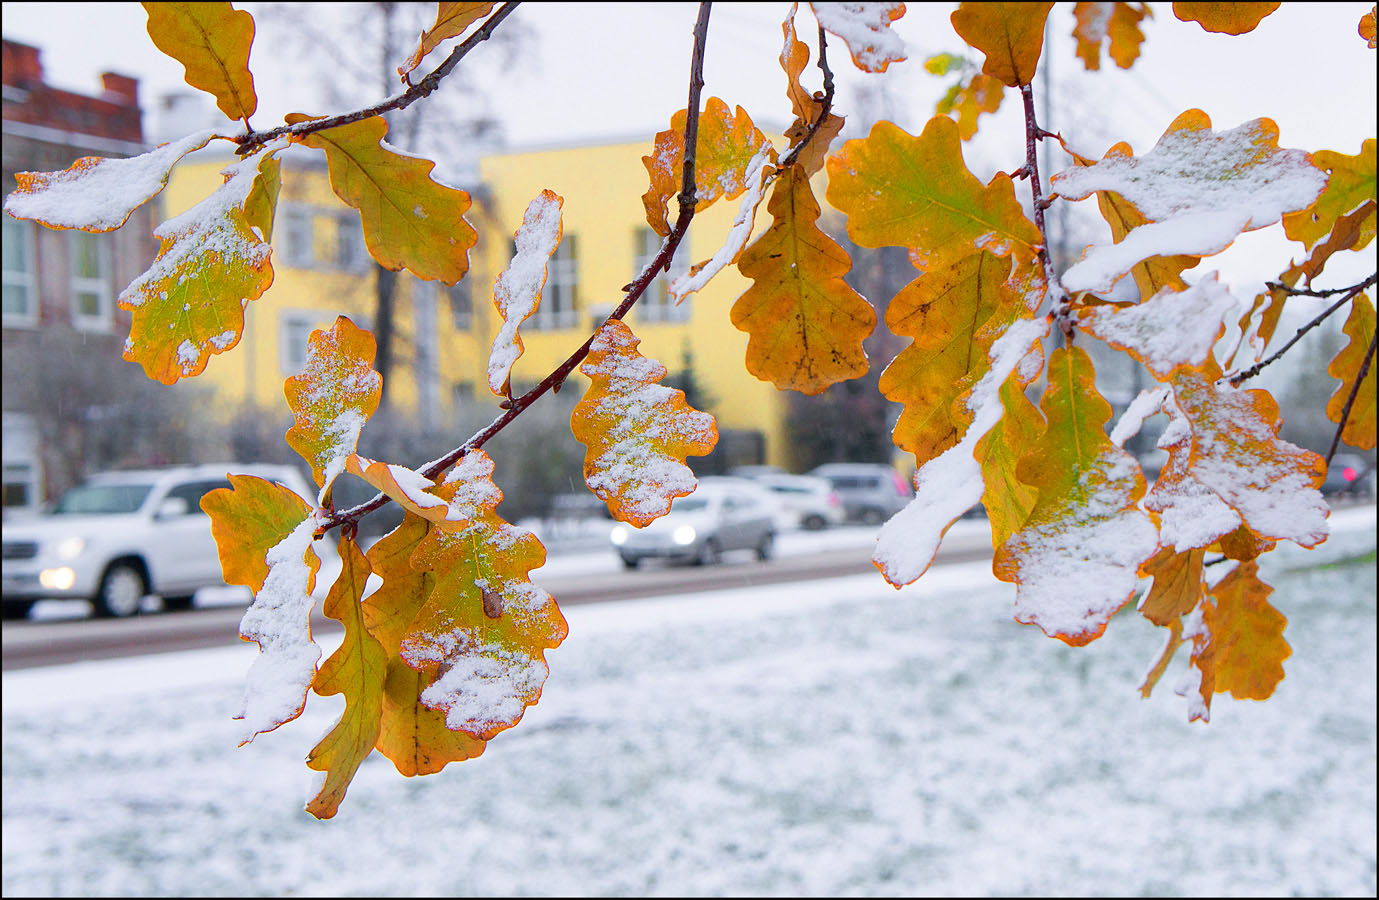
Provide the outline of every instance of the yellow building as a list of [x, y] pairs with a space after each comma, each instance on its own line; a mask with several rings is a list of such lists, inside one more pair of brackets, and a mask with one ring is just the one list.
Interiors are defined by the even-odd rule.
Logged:
[[[492, 283], [512, 258], [514, 233], [529, 202], [547, 187], [563, 197], [563, 239], [548, 268], [547, 284], [538, 310], [520, 329], [525, 352], [511, 370], [514, 396], [534, 385], [570, 355], [623, 297], [622, 289], [657, 251], [662, 240], [647, 226], [641, 199], [648, 183], [641, 156], [651, 150], [650, 140], [494, 154], [479, 160], [479, 187], [468, 186], [475, 203], [466, 217], [479, 234], [468, 275], [456, 287], [421, 281], [405, 271], [396, 274], [394, 361], [387, 385], [388, 405], [430, 429], [464, 428], [500, 411], [486, 384], [489, 349], [501, 323], [492, 302]], [[213, 357], [196, 383], [216, 389], [216, 408], [228, 413], [245, 403], [284, 410], [283, 381], [303, 365], [309, 332], [329, 326], [340, 313], [369, 328], [375, 313], [375, 269], [364, 245], [358, 214], [332, 194], [323, 153], [292, 147], [283, 153], [283, 183], [272, 234], [274, 285], [246, 308], [244, 338], [231, 352]], [[668, 304], [662, 275], [626, 319], [642, 342], [640, 352], [665, 364], [673, 379], [690, 369], [724, 435], [714, 458], [724, 466], [768, 462], [788, 467], [784, 395], [744, 371], [746, 335], [732, 327], [728, 310], [748, 283], [731, 267], [677, 307]], [[164, 216], [181, 213], [221, 184], [220, 172], [233, 158], [226, 143], [218, 142], [178, 164], [162, 196]], [[726, 235], [738, 204], [722, 201], [696, 217], [674, 265], [677, 272], [712, 255]], [[576, 372], [560, 399], [571, 404], [588, 382]]]

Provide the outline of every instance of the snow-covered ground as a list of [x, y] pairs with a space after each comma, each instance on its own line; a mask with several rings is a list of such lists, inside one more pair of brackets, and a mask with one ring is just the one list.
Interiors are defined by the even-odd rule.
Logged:
[[546, 695], [519, 726], [493, 740], [485, 756], [426, 778], [405, 779], [377, 755], [363, 765], [336, 820], [318, 823], [301, 810], [311, 779], [302, 757], [338, 714], [340, 698], [312, 698], [303, 718], [236, 750], [230, 721], [254, 647], [249, 646], [9, 672], [3, 674], [3, 894], [83, 895], [773, 894], [778, 895], [1051, 894], [1374, 895], [1376, 890], [1376, 669], [1374, 508], [1336, 513], [1337, 534], [1312, 554], [1282, 547], [1265, 569], [1294, 651], [1275, 697], [1264, 704], [1216, 696], [1210, 725], [1186, 723], [1185, 701], [1171, 692], [1183, 655], [1148, 702], [1134, 690], [1161, 636], [1129, 609], [1089, 648], [1071, 649], [1011, 620], [1012, 589], [993, 580], [985, 563], [940, 567], [898, 594], [874, 576], [572, 607], [568, 640], [552, 653]]

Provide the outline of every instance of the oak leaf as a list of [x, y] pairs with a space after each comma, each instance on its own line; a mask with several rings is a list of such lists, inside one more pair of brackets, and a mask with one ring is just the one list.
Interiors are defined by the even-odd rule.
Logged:
[[1083, 60], [1085, 70], [1100, 70], [1101, 45], [1109, 38], [1108, 53], [1119, 68], [1129, 69], [1140, 55], [1140, 47], [1145, 37], [1138, 24], [1144, 19], [1153, 17], [1150, 8], [1144, 3], [1115, 2], [1111, 3], [1079, 2], [1074, 5], [1075, 26], [1072, 35], [1076, 42], [1076, 55]]
[[1017, 475], [1019, 459], [1025, 448], [1034, 446], [1044, 433], [1045, 421], [1038, 409], [1027, 397], [1025, 389], [1041, 373], [1044, 362], [1042, 348], [1036, 345], [1008, 379], [1000, 386], [999, 399], [1004, 411], [999, 422], [975, 446], [975, 457], [981, 467], [984, 488], [982, 502], [990, 528], [993, 551], [1001, 546], [1023, 525], [1038, 500], [1038, 489], [1021, 481]]
[[1237, 699], [1267, 700], [1284, 677], [1282, 664], [1292, 653], [1282, 635], [1287, 621], [1267, 600], [1273, 589], [1259, 579], [1257, 562], [1247, 561], [1239, 564], [1209, 591], [1216, 603], [1206, 605], [1203, 615], [1203, 624], [1210, 637], [1213, 691], [1217, 693], [1229, 692]]
[[460, 460], [438, 491], [450, 504], [449, 522], [431, 526], [411, 557], [411, 568], [434, 575], [434, 587], [400, 643], [400, 658], [419, 672], [439, 675], [419, 696], [427, 708], [445, 711], [447, 727], [483, 741], [516, 724], [527, 707], [537, 702], [548, 671], [543, 652], [560, 644], [568, 630], [551, 595], [530, 583], [527, 573], [545, 563], [545, 549], [532, 533], [504, 522], [494, 511], [503, 494], [492, 482], [493, 461], [481, 450], [473, 450]]
[[1148, 698], [1166, 670], [1173, 657], [1183, 642], [1183, 628], [1181, 619], [1175, 619], [1167, 624], [1168, 633], [1165, 637], [1165, 642], [1143, 679], [1140, 686], [1141, 698]]
[[463, 35], [470, 25], [488, 14], [494, 6], [494, 2], [439, 2], [437, 12], [436, 23], [420, 35], [419, 47], [397, 71], [405, 82], [409, 80], [408, 75], [420, 65], [423, 58], [445, 40]]
[[717, 273], [738, 260], [753, 230], [756, 212], [764, 195], [771, 170], [767, 163], [774, 157], [774, 148], [764, 144], [751, 161], [744, 179], [748, 188], [742, 193], [738, 211], [722, 245], [710, 259], [695, 264], [686, 272], [673, 279], [667, 287], [666, 293], [677, 304], [690, 294], [703, 288]]
[[430, 522], [444, 521], [448, 511], [448, 504], [433, 492], [437, 485], [434, 481], [409, 468], [373, 460], [353, 453], [346, 458], [345, 470], [363, 479], [395, 501], [405, 510]]
[[707, 455], [717, 443], [718, 431], [713, 417], [687, 406], [683, 392], [657, 383], [668, 374], [663, 365], [636, 352], [640, 341], [623, 322], [610, 319], [596, 333], [580, 371], [592, 380], [589, 389], [571, 413], [572, 435], [587, 447], [584, 468], [586, 485], [606, 503], [614, 518], [641, 527], [665, 514], [674, 498], [691, 494], [697, 483], [685, 460], [688, 455]]
[[323, 614], [342, 623], [345, 633], [343, 642], [316, 672], [312, 687], [318, 695], [344, 694], [346, 705], [340, 719], [310, 752], [307, 759], [307, 767], [327, 773], [319, 792], [307, 803], [306, 810], [318, 819], [333, 818], [358, 767], [373, 750], [379, 734], [387, 652], [365, 627], [360, 606], [370, 569], [354, 540], [343, 536], [338, 545], [343, 569], [323, 602]]
[[1224, 330], [1222, 318], [1237, 305], [1227, 286], [1221, 284], [1217, 273], [1213, 272], [1181, 292], [1168, 288], [1139, 303], [1126, 306], [1104, 305], [1083, 307], [1076, 311], [1077, 324], [1108, 344], [1124, 351], [1142, 363], [1161, 380], [1181, 365], [1196, 366], [1204, 363]]
[[248, 65], [255, 29], [253, 17], [247, 11], [235, 10], [229, 2], [147, 2], [143, 5], [148, 15], [147, 32], [157, 49], [184, 65], [186, 83], [216, 96], [217, 106], [230, 120], [245, 120], [256, 111], [257, 103], [253, 80]]
[[256, 476], [232, 474], [227, 476], [231, 487], [212, 490], [204, 494], [199, 505], [209, 518], [221, 566], [223, 579], [227, 584], [248, 586], [254, 593], [260, 590], [268, 574], [267, 553], [291, 533], [310, 514], [310, 509], [296, 493], [281, 485]]
[[920, 136], [913, 137], [889, 121], [877, 122], [866, 139], [849, 140], [827, 163], [829, 181], [825, 196], [831, 205], [848, 216], [847, 231], [854, 241], [864, 247], [900, 246], [909, 248], [912, 261], [921, 271], [937, 271], [983, 249], [999, 256], [1013, 255], [1017, 262], [1032, 260], [1041, 241], [1039, 230], [1022, 214], [1010, 177], [1000, 172], [984, 187], [964, 166], [956, 122], [940, 115], [930, 119]]
[[[468, 252], [477, 243], [477, 233], [463, 217], [472, 203], [467, 192], [437, 182], [431, 176], [435, 163], [395, 151], [384, 139], [389, 127], [380, 115], [294, 138], [307, 146], [326, 151], [331, 188], [342, 201], [360, 212], [366, 247], [373, 258], [384, 268], [396, 271], [405, 267], [420, 279], [455, 284], [468, 272]], [[291, 114], [285, 118], [290, 125], [310, 120], [310, 116]]]
[[536, 311], [547, 276], [547, 263], [559, 244], [562, 236], [561, 211], [564, 199], [547, 189], [529, 204], [521, 224], [514, 235], [515, 254], [509, 265], [495, 280], [493, 302], [500, 315], [502, 324], [493, 342], [488, 361], [487, 371], [490, 390], [498, 396], [510, 396], [510, 379], [511, 367], [524, 351], [518, 331], [521, 323]]
[[1176, 553], [1172, 547], [1165, 547], [1141, 566], [1141, 576], [1153, 578], [1153, 585], [1141, 605], [1140, 612], [1155, 625], [1168, 626], [1196, 608], [1206, 591], [1203, 573], [1205, 553], [1204, 549], [1192, 549]]
[[842, 279], [852, 265], [846, 253], [815, 225], [820, 212], [804, 168], [796, 164], [777, 179], [768, 207], [774, 222], [741, 256], [737, 268], [754, 283], [735, 301], [730, 313], [733, 326], [749, 334], [745, 367], [754, 376], [778, 387], [814, 396], [836, 382], [860, 376], [868, 370], [862, 342], [875, 328], [876, 316], [870, 304]]
[[281, 190], [281, 162], [274, 153], [259, 153], [260, 161], [257, 174], [244, 205], [246, 223], [257, 232], [263, 242], [271, 243], [277, 201]]
[[1281, 2], [1174, 2], [1172, 6], [1175, 17], [1182, 21], [1196, 21], [1205, 30], [1209, 32], [1239, 35], [1253, 31], [1263, 19], [1279, 8]]
[[1376, 139], [1370, 138], [1363, 141], [1360, 153], [1350, 156], [1331, 151], [1319, 151], [1312, 156], [1315, 165], [1328, 173], [1329, 177], [1325, 190], [1312, 205], [1303, 210], [1283, 215], [1283, 225], [1289, 239], [1301, 242], [1310, 249], [1317, 241], [1331, 233], [1339, 219], [1367, 201], [1373, 201], [1376, 195]]
[[[1330, 376], [1341, 380], [1341, 384], [1329, 400], [1325, 411], [1331, 421], [1339, 423], [1346, 404], [1353, 392], [1355, 397], [1340, 438], [1347, 445], [1363, 449], [1374, 449], [1376, 442], [1376, 368], [1372, 354], [1376, 330], [1376, 309], [1365, 294], [1360, 294], [1352, 302], [1352, 308], [1344, 327], [1344, 333], [1351, 340], [1329, 364], [1327, 371]], [[1356, 393], [1355, 385], [1368, 355], [1370, 364]]]
[[1043, 436], [1017, 466], [1019, 480], [1039, 489], [1038, 499], [1022, 527], [994, 554], [993, 571], [999, 579], [1017, 583], [1016, 620], [1037, 625], [1047, 634], [1077, 647], [1100, 637], [1112, 615], [1128, 601], [1137, 587], [1139, 566], [1157, 551], [1157, 532], [1150, 518], [1135, 506], [1145, 491], [1145, 480], [1134, 457], [1109, 441], [1103, 429], [1112, 412], [1109, 405], [1096, 393], [1091, 359], [1081, 347], [1055, 349], [1048, 362], [1048, 387], [1039, 405], [1048, 423]]
[[[702, 211], [719, 198], [734, 199], [748, 188], [747, 175], [752, 159], [768, 140], [740, 106], [732, 114], [723, 100], [711, 96], [699, 116], [695, 155], [696, 211]], [[652, 155], [641, 157], [650, 178], [650, 187], [642, 197], [648, 223], [663, 238], [671, 232], [667, 216], [668, 203], [681, 189], [686, 111], [681, 109], [672, 116], [670, 129], [658, 133], [655, 138]]]
[[886, 0], [884, 2], [811, 2], [811, 7], [820, 26], [842, 38], [848, 46], [854, 63], [860, 70], [873, 73], [886, 71], [890, 63], [906, 60], [904, 41], [891, 29], [890, 24], [905, 14], [905, 3]]
[[362, 428], [378, 407], [382, 389], [382, 377], [372, 368], [377, 345], [372, 333], [357, 327], [346, 316], [338, 316], [330, 331], [314, 330], [308, 340], [306, 362], [301, 373], [285, 380], [284, 393], [296, 420], [286, 433], [287, 443], [307, 461], [321, 490], [320, 504], [324, 505], [334, 478], [346, 468], [347, 461], [354, 453]]
[[969, 45], [985, 54], [983, 73], [996, 78], [1011, 87], [1032, 84], [1043, 45], [1044, 25], [1053, 2], [962, 2], [950, 18], [954, 29]]
[[936, 106], [935, 114], [947, 116], [956, 113], [959, 137], [965, 142], [976, 135], [978, 129], [977, 120], [982, 113], [993, 113], [998, 110], [1004, 95], [1005, 87], [999, 79], [977, 72], [953, 85]]
[[1357, 32], [1361, 38], [1366, 41], [1368, 48], [1372, 49], [1376, 49], [1377, 44], [1376, 39], [1376, 11], [1373, 7], [1370, 12], [1364, 14], [1359, 21], [1357, 28]]
[[[789, 14], [782, 24], [784, 42], [779, 61], [787, 76], [787, 96], [791, 103], [795, 121], [783, 132], [792, 150], [805, 140], [813, 123], [817, 121], [823, 110], [823, 98], [810, 93], [800, 84], [800, 76], [810, 60], [809, 46], [797, 38], [794, 21], [798, 3], [792, 3]], [[810, 176], [822, 169], [829, 146], [844, 126], [844, 118], [830, 112], [810, 140], [810, 145], [802, 150], [796, 160]]]

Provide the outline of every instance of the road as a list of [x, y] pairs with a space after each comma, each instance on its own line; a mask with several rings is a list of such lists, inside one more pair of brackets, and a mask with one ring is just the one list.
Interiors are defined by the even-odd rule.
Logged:
[[[552, 559], [549, 573], [534, 573], [534, 581], [553, 595], [561, 606], [829, 578], [876, 571], [870, 560], [872, 537], [849, 530], [829, 539], [830, 532], [783, 537], [780, 555], [763, 563], [745, 554], [730, 555], [718, 566], [651, 565], [635, 571], [622, 571], [608, 552]], [[3, 627], [3, 670], [236, 644], [244, 602], [229, 605], [202, 607], [178, 614], [151, 614], [120, 620], [73, 618], [51, 621], [6, 621]], [[968, 533], [950, 533], [936, 560], [936, 564], [970, 561], [991, 556], [987, 529], [980, 527]], [[324, 636], [340, 631], [340, 624], [319, 614], [319, 604], [311, 619], [313, 632]]]

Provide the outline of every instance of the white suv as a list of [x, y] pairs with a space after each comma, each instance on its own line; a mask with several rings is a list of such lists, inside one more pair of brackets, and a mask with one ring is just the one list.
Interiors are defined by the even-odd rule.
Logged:
[[200, 507], [201, 497], [210, 490], [229, 487], [226, 473], [255, 475], [283, 484], [312, 505], [316, 493], [298, 470], [286, 465], [208, 464], [204, 465], [101, 473], [65, 493], [46, 516], [5, 524], [3, 536], [3, 612], [5, 619], [25, 617], [36, 600], [48, 598], [90, 599], [98, 616], [121, 617], [137, 614], [146, 593], [161, 595], [165, 609], [188, 609], [197, 588], [224, 585], [209, 518]]

